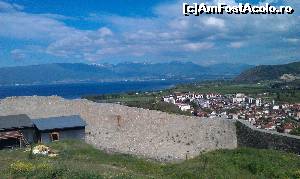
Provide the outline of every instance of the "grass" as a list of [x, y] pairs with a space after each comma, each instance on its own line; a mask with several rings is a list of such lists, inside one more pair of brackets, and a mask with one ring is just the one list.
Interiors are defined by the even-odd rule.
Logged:
[[209, 83], [191, 84], [178, 85], [171, 91], [187, 92], [192, 91], [190, 92], [205, 93], [211, 93], [230, 94], [240, 93], [251, 94], [255, 94], [262, 93], [266, 92], [266, 85], [264, 84], [239, 84], [223, 83], [219, 83], [215, 82], [217, 83]]
[[300, 157], [296, 155], [272, 150], [261, 150], [249, 148], [243, 148], [232, 150], [220, 150], [203, 154], [198, 157], [179, 163], [162, 163], [138, 158], [133, 156], [121, 154], [108, 154], [96, 149], [89, 145], [78, 141], [67, 141], [50, 144], [52, 148], [59, 151], [59, 155], [57, 158], [37, 157], [29, 159], [29, 154], [23, 150], [4, 150], [0, 151], [0, 178], [300, 178]]

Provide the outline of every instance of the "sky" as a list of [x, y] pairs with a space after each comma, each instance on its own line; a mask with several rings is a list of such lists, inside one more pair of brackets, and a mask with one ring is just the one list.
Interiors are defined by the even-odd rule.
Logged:
[[[150, 0], [71, 0], [0, 0], [0, 67], [53, 63], [111, 63], [134, 62], [161, 63], [171, 61], [190, 61], [198, 64], [207, 65], [221, 63], [243, 63], [256, 65], [265, 64], [281, 64], [300, 60], [300, 0], [294, 0], [196, 0]], [[268, 3], [275, 6], [284, 5], [292, 6], [295, 10], [294, 14], [280, 15], [217, 15], [183, 16], [182, 11], [182, 2], [196, 3], [205, 2], [211, 4], [222, 2], [229, 4], [243, 3], [247, 2], [253, 5]]]

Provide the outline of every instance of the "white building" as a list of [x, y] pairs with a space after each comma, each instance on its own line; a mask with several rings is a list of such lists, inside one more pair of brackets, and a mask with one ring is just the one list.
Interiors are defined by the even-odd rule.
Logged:
[[273, 110], [279, 110], [280, 108], [280, 106], [276, 105], [274, 107], [273, 105]]
[[199, 106], [203, 108], [209, 108], [210, 106], [210, 101], [208, 100], [201, 99], [197, 99], [196, 101]]
[[177, 98], [176, 99], [179, 101], [185, 101], [187, 99], [185, 95], [179, 95], [175, 97]]
[[204, 96], [203, 94], [196, 94], [195, 97], [196, 99], [200, 99], [201, 97], [201, 99], [205, 97]]
[[255, 100], [254, 98], [248, 98], [248, 102], [249, 104], [253, 104]]
[[173, 96], [168, 96], [170, 97], [163, 97], [163, 101], [169, 103], [175, 104], [175, 100]]
[[262, 102], [261, 98], [257, 98], [259, 99], [256, 99], [256, 106], [260, 106], [258, 107], [262, 106]]
[[191, 109], [191, 106], [187, 104], [177, 104], [177, 105], [180, 109], [182, 111], [186, 111]]
[[296, 118], [299, 120], [300, 120], [300, 112], [297, 112]]
[[236, 97], [233, 98], [233, 103], [238, 103], [245, 102], [245, 95], [241, 93], [236, 94]]

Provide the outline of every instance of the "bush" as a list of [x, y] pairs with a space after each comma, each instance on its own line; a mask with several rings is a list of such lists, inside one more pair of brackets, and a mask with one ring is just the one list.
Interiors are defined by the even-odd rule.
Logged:
[[40, 162], [42, 163], [37, 162], [33, 164], [34, 163], [23, 161], [16, 161], [10, 165], [9, 169], [11, 173], [12, 174], [18, 176], [33, 176], [39, 173], [43, 174], [45, 176], [48, 174], [53, 173], [54, 170], [53, 165], [45, 162]]
[[78, 178], [86, 179], [84, 178], [96, 179], [103, 178], [103, 177], [95, 173], [88, 171], [80, 171], [68, 168], [68, 167], [60, 165], [57, 165], [57, 167], [55, 167], [51, 164], [46, 162], [42, 162], [40, 163], [37, 161], [34, 163], [23, 161], [16, 161], [10, 165], [9, 169], [13, 178], [16, 177], [38, 178]]
[[27, 174], [34, 171], [34, 166], [33, 164], [28, 162], [17, 161], [11, 164], [9, 170], [10, 168], [10, 171], [14, 174]]
[[294, 177], [298, 179], [300, 179], [300, 169], [294, 172]]
[[298, 128], [294, 128], [290, 133], [290, 134], [295, 135], [296, 135], [300, 136], [300, 127], [296, 127]]

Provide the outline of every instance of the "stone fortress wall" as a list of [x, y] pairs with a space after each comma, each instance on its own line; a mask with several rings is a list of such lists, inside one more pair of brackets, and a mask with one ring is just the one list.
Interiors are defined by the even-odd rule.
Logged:
[[280, 133], [272, 131], [267, 131], [262, 129], [258, 129], [247, 122], [242, 120], [238, 120], [236, 121], [237, 143], [239, 147], [249, 147], [263, 149], [268, 149], [281, 150], [283, 151], [295, 153], [300, 155], [300, 136], [296, 136], [287, 134]]
[[79, 115], [87, 122], [86, 133], [86, 142], [100, 149], [110, 152], [114, 152], [130, 154], [162, 161], [170, 161], [183, 160], [187, 158], [192, 158], [204, 152], [220, 149], [233, 149], [239, 146], [244, 147], [250, 147], [279, 149], [299, 153], [300, 147], [300, 137], [296, 137], [292, 136], [264, 131], [257, 129], [243, 121], [238, 120], [236, 121], [219, 118], [203, 118], [169, 114], [162, 112], [124, 106], [116, 104], [96, 103], [84, 99], [68, 100], [56, 96], [44, 97], [32, 96], [30, 97], [12, 97], [0, 100], [0, 115], [26, 114], [33, 119], [40, 118], [58, 116]]
[[13, 97], [0, 100], [0, 115], [21, 114], [26, 114], [33, 119], [47, 117], [79, 114], [87, 123], [86, 134], [86, 142], [98, 148], [111, 152], [117, 152], [135, 155], [162, 161], [173, 161], [180, 160], [197, 156], [202, 152], [220, 149], [233, 149], [237, 147], [237, 141], [235, 127], [234, 123], [225, 119], [213, 119], [193, 117], [169, 114], [162, 112], [124, 106], [116, 104], [101, 104], [81, 99], [73, 100], [69, 100], [54, 96], [44, 97], [32, 96], [34, 97]]

